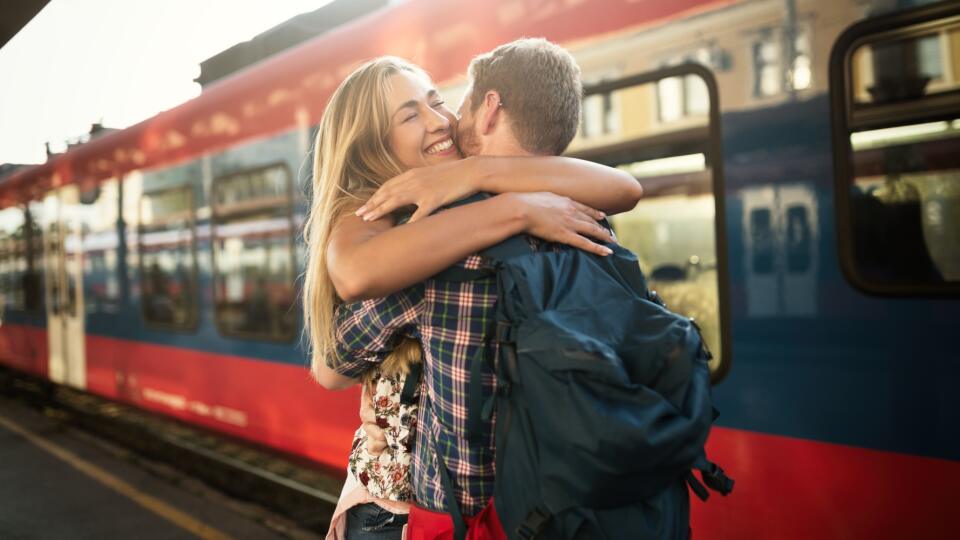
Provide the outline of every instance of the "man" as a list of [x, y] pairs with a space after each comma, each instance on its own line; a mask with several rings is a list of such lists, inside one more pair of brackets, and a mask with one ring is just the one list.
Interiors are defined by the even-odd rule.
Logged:
[[[410, 514], [410, 538], [433, 538], [427, 530], [433, 524], [449, 521], [441, 468], [448, 470], [452, 480], [454, 499], [465, 516], [474, 516], [472, 527], [497, 529], [499, 525], [489, 500], [493, 494], [494, 471], [493, 420], [482, 423], [476, 445], [468, 443], [466, 401], [470, 363], [484, 345], [497, 298], [494, 278], [488, 277], [462, 283], [428, 280], [422, 285], [369, 304], [369, 313], [344, 319], [338, 327], [341, 360], [336, 370], [351, 377], [359, 366], [351, 352], [362, 350], [366, 355], [373, 349], [395, 342], [388, 333], [401, 330], [391, 319], [417, 311], [417, 329], [424, 347], [424, 380], [413, 465], [413, 480], [417, 507]], [[579, 124], [582, 89], [579, 69], [571, 55], [560, 47], [542, 39], [524, 39], [509, 43], [474, 59], [468, 68], [471, 82], [459, 110], [458, 144], [466, 155], [528, 156], [560, 154], [574, 137]], [[488, 396], [494, 391], [494, 377], [488, 366], [483, 378], [483, 395]], [[472, 269], [481, 267], [482, 258], [474, 254], [456, 266]]]

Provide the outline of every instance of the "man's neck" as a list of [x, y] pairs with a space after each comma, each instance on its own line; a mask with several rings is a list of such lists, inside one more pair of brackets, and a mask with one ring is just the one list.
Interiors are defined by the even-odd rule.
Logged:
[[487, 141], [487, 143], [477, 154], [481, 156], [530, 156], [534, 155], [526, 150], [516, 142], [516, 140], [505, 137], [498, 137]]

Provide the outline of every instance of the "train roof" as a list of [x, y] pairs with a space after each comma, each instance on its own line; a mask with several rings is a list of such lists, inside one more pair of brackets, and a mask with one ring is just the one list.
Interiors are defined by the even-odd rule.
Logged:
[[627, 0], [496, 0], [489, 2], [463, 2], [455, 0], [412, 0], [373, 12], [207, 87], [201, 95], [130, 127], [96, 138], [42, 164], [13, 172], [0, 186], [0, 200], [8, 204], [11, 199], [34, 198], [53, 187], [78, 182], [85, 186], [132, 171], [177, 163], [238, 143], [318, 123], [326, 102], [339, 83], [359, 62], [387, 54], [408, 58], [425, 68], [438, 81], [448, 81], [464, 73], [469, 60], [478, 53], [523, 36], [540, 36], [564, 44], [625, 31], [736, 2], [732, 0], [673, 0], [669, 2], [638, 2]]

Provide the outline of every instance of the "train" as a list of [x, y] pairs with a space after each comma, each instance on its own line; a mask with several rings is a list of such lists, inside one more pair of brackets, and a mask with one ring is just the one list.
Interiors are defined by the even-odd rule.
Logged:
[[697, 538], [941, 538], [954, 536], [954, 486], [960, 484], [960, 351], [956, 343], [960, 281], [960, 3], [897, 0], [491, 0], [487, 2], [399, 1], [217, 82], [196, 98], [124, 130], [103, 135], [40, 164], [15, 171], [0, 183], [0, 361], [12, 368], [342, 470], [357, 421], [359, 391], [328, 392], [311, 380], [304, 351], [299, 296], [305, 254], [301, 229], [308, 206], [312, 141], [326, 101], [343, 77], [361, 61], [384, 54], [406, 57], [429, 71], [445, 99], [453, 103], [465, 92], [465, 69], [472, 56], [522, 36], [542, 36], [568, 48], [581, 66], [585, 85], [582, 124], [567, 154], [629, 170], [646, 189], [636, 209], [611, 219], [620, 242], [636, 252], [653, 286], [672, 309], [697, 319], [714, 354], [711, 366], [719, 416], [706, 449], [737, 481], [735, 493], [692, 505], [692, 528]]

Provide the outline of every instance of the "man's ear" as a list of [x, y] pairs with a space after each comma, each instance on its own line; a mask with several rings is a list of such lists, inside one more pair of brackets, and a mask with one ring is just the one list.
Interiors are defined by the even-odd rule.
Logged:
[[495, 128], [498, 122], [502, 120], [502, 116], [500, 115], [500, 111], [502, 104], [500, 96], [498, 92], [494, 90], [490, 90], [484, 95], [482, 108], [479, 110], [478, 129], [481, 135], [489, 135]]

